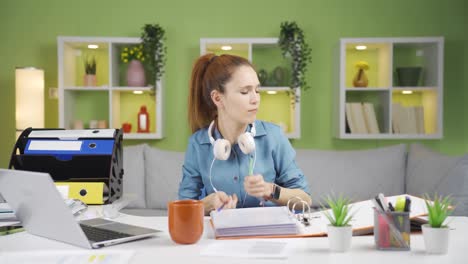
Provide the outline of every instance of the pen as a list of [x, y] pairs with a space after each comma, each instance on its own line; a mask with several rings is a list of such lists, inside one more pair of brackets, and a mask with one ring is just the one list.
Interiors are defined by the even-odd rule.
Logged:
[[411, 203], [411, 199], [407, 196], [405, 200], [404, 212], [410, 212]]
[[220, 206], [217, 210], [217, 212], [220, 212], [224, 207], [227, 203], [223, 203], [221, 206], [221, 208]]
[[389, 211], [388, 210], [388, 208], [385, 197], [383, 194], [384, 193], [380, 193], [379, 192], [378, 197], [380, 200], [382, 207], [382, 208], [384, 211], [385, 212]]

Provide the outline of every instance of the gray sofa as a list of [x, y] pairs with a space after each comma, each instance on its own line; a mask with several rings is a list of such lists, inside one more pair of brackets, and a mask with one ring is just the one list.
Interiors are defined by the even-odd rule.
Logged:
[[[436, 192], [440, 194], [451, 194], [457, 205], [454, 215], [468, 215], [468, 155], [460, 156], [444, 156], [418, 144], [413, 144], [408, 147], [402, 144], [387, 147], [365, 150], [339, 151], [313, 150], [298, 149], [296, 159], [297, 163], [307, 178], [314, 204], [317, 205], [323, 196], [332, 193], [345, 195], [356, 201], [368, 199], [381, 192], [387, 195], [395, 195], [405, 193], [420, 196], [425, 193], [432, 195]], [[124, 147], [124, 194], [132, 194], [134, 200], [122, 211], [129, 214], [142, 215], [167, 215], [167, 202], [177, 199], [178, 186], [181, 179], [181, 169], [184, 159], [184, 153], [161, 150], [143, 144]]]

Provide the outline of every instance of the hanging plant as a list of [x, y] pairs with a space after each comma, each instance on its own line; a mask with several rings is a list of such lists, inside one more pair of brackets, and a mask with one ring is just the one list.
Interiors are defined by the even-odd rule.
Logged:
[[164, 44], [165, 36], [164, 37], [165, 32], [164, 29], [157, 24], [152, 25], [150, 24], [145, 24], [141, 36], [144, 54], [147, 59], [147, 66], [149, 74], [149, 83], [155, 83], [161, 79], [164, 72], [164, 68], [166, 59], [166, 48]]
[[281, 48], [283, 57], [290, 57], [292, 60], [291, 66], [292, 68], [292, 77], [290, 87], [295, 88], [301, 87], [303, 90], [307, 90], [309, 88], [306, 82], [305, 73], [306, 73], [307, 65], [311, 60], [311, 49], [305, 41], [303, 32], [298, 26], [295, 22], [282, 22], [281, 25], [281, 29], [278, 44]]

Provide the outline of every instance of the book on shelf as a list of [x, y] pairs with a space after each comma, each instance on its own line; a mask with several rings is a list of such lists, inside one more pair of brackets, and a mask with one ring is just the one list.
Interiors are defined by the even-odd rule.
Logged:
[[346, 120], [350, 128], [350, 132], [353, 134], [377, 134], [381, 132], [378, 125], [377, 118], [375, 113], [374, 104], [367, 102], [352, 102], [345, 104], [346, 112], [345, 111]]
[[368, 132], [366, 124], [363, 110], [361, 102], [352, 102], [354, 103], [349, 103], [350, 105], [352, 119], [354, 123], [356, 133], [352, 131], [353, 134], [367, 134]]
[[372, 103], [364, 102], [362, 105], [367, 129], [370, 134], [376, 134], [380, 133], [380, 131], [377, 120], [375, 112], [374, 106]]
[[425, 134], [424, 123], [424, 110], [423, 106], [403, 106], [397, 102], [392, 105], [392, 124], [394, 133], [409, 134]]
[[354, 123], [353, 116], [351, 107], [351, 103], [346, 103], [345, 106], [346, 109], [345, 110], [346, 122], [348, 125], [351, 133], [358, 133], [355, 122]]
[[[256, 238], [281, 238], [304, 237], [318, 237], [327, 235], [327, 227], [329, 223], [322, 210], [310, 213], [300, 214], [294, 216], [285, 206], [281, 207], [267, 207], [245, 208], [221, 210], [220, 212], [214, 211], [211, 214], [211, 223], [216, 239], [223, 239]], [[365, 235], [373, 233], [374, 221], [374, 205], [370, 199], [350, 204], [350, 211], [355, 214], [350, 222], [353, 229], [353, 235]], [[388, 202], [395, 204], [398, 197], [403, 196], [407, 196], [411, 198], [411, 205], [410, 218], [412, 225], [417, 226], [428, 222], [425, 218], [427, 211], [424, 199], [406, 194], [386, 197]], [[309, 217], [309, 225], [303, 225], [297, 219], [304, 216]]]

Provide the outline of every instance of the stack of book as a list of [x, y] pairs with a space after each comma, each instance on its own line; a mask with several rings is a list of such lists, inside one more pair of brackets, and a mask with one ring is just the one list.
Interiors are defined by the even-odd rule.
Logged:
[[376, 134], [380, 133], [380, 131], [377, 120], [373, 103], [365, 102], [351, 102], [346, 104], [346, 121], [350, 131], [353, 134]]
[[424, 121], [424, 110], [423, 106], [403, 106], [400, 104], [396, 103], [392, 105], [392, 125], [394, 133], [407, 134], [425, 134]]

